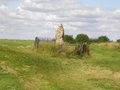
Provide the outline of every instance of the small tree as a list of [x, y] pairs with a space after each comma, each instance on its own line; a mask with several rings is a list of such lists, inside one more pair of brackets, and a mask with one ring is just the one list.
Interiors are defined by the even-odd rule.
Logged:
[[106, 42], [110, 41], [108, 37], [106, 36], [101, 36], [99, 37], [98, 38], [98, 42]]
[[72, 43], [76, 42], [75, 41], [73, 37], [73, 35], [64, 35], [64, 42]]
[[87, 34], [78, 34], [75, 39], [76, 39], [76, 42], [81, 43], [90, 41], [89, 40], [89, 38]]

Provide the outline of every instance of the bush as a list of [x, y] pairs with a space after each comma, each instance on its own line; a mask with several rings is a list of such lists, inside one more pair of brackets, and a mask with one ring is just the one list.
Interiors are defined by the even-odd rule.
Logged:
[[116, 41], [120, 43], [120, 39], [119, 39]]
[[76, 42], [81, 43], [90, 41], [89, 40], [89, 38], [87, 34], [78, 34], [75, 39], [76, 39]]
[[64, 42], [73, 43], [75, 43], [75, 41], [73, 37], [73, 35], [64, 35]]
[[106, 36], [101, 36], [98, 38], [98, 42], [109, 42], [110, 41], [108, 37]]

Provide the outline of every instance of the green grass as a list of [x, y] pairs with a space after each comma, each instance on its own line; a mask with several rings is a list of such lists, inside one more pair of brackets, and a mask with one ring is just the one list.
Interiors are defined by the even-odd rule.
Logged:
[[23, 90], [23, 86], [22, 85], [19, 81], [17, 77], [14, 75], [0, 72], [0, 90]]
[[0, 90], [120, 90], [120, 67], [119, 69], [120, 63], [120, 50], [119, 46], [117, 47], [112, 47], [112, 48], [105, 45], [93, 44], [92, 43], [90, 47], [91, 49], [91, 55], [90, 57], [86, 56], [82, 58], [78, 56], [71, 54], [74, 49], [74, 45], [65, 44], [63, 48], [64, 48], [63, 52], [59, 53], [56, 53], [55, 43], [53, 42], [41, 42], [40, 47], [38, 51], [34, 50], [33, 45], [33, 41], [27, 40], [0, 40]]

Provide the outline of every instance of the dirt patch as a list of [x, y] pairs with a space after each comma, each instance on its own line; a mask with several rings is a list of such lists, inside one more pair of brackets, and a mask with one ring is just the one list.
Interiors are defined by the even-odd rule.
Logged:
[[112, 80], [116, 79], [120, 79], [120, 72], [114, 72], [110, 70], [104, 68], [98, 67], [94, 67], [90, 65], [86, 65], [88, 66], [84, 66], [76, 70], [68, 72], [69, 73], [63, 74], [59, 74], [59, 77], [57, 74], [56, 78], [59, 78], [57, 79], [63, 81], [71, 79], [72, 80], [77, 81], [82, 80], [86, 80], [88, 78], [93, 78], [91, 77], [98, 78], [105, 78], [114, 79]]
[[113, 75], [114, 78], [120, 78], [120, 72], [114, 72]]
[[21, 81], [24, 85], [24, 89], [27, 90], [42, 90], [43, 86], [45, 89], [49, 84], [49, 82], [43, 78], [43, 75], [39, 74], [35, 75], [31, 77], [22, 79], [24, 78], [19, 79], [21, 80]]
[[109, 42], [105, 43], [99, 43], [96, 45], [101, 46], [105, 46], [111, 48], [117, 47], [120, 46], [120, 44], [115, 42]]
[[17, 74], [17, 73], [14, 69], [7, 65], [8, 64], [4, 61], [3, 61], [1, 62], [0, 63], [0, 68], [2, 72], [6, 73]]

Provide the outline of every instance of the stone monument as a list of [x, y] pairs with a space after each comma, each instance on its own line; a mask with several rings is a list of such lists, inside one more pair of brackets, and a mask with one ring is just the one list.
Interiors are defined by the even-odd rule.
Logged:
[[59, 53], [62, 49], [64, 43], [63, 38], [64, 40], [64, 28], [62, 24], [58, 24], [56, 28], [56, 33], [55, 37], [56, 39], [56, 46]]

